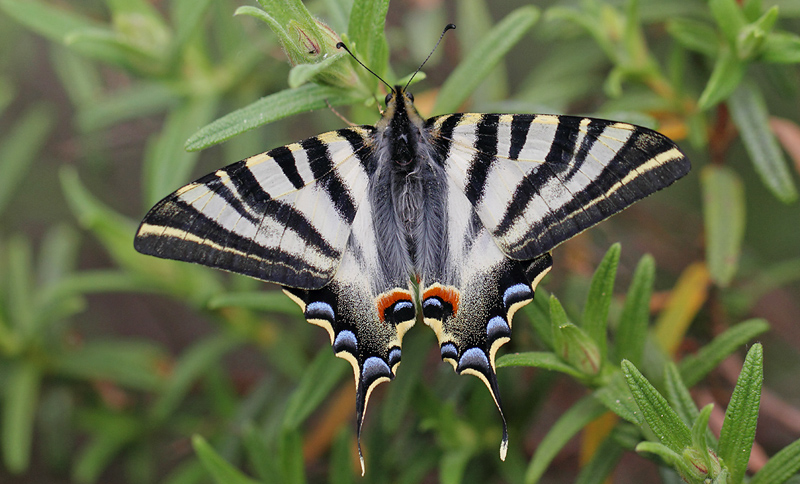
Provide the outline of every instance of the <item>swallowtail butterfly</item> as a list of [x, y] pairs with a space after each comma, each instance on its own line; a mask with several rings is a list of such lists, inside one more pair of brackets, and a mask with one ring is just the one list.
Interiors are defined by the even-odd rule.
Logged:
[[568, 239], [684, 176], [691, 168], [688, 160], [671, 140], [652, 130], [619, 122], [572, 116], [516, 114], [452, 114], [423, 119], [415, 109], [412, 95], [399, 85], [386, 96], [386, 108], [376, 126], [347, 127], [274, 149], [227, 166], [182, 187], [155, 205], [143, 219], [135, 239], [135, 249], [144, 254], [203, 264], [282, 285], [285, 293], [301, 307], [308, 322], [327, 329], [336, 356], [349, 361], [354, 369], [358, 436], [371, 392], [380, 383], [392, 380], [401, 360], [402, 336], [420, 319], [437, 333], [442, 359], [450, 363], [457, 373], [476, 375], [488, 387], [504, 421], [500, 457], [505, 458], [508, 439], [495, 372], [495, 353], [510, 339], [513, 314], [533, 298], [535, 287], [551, 267], [551, 250]]

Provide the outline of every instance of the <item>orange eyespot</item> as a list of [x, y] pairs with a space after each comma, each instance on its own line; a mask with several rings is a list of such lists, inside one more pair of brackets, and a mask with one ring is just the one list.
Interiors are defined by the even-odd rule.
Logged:
[[430, 288], [425, 291], [422, 299], [423, 301], [431, 297], [437, 297], [446, 303], [449, 303], [452, 307], [452, 313], [454, 317], [457, 314], [460, 301], [460, 292], [455, 288], [451, 286], [438, 286], [438, 285]]

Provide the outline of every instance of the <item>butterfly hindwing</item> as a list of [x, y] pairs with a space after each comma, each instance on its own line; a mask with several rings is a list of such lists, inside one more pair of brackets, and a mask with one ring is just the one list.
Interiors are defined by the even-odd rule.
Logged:
[[454, 114], [430, 119], [427, 124], [435, 135], [447, 173], [476, 209], [482, 221], [503, 252], [515, 259], [526, 260], [549, 251], [562, 242], [618, 212], [635, 202], [669, 185], [690, 170], [689, 162], [672, 141], [657, 132], [625, 123], [569, 116], [543, 115]]
[[424, 321], [437, 335], [442, 359], [451, 364], [458, 374], [471, 374], [481, 379], [490, 391], [502, 417], [503, 437], [500, 451], [501, 459], [505, 458], [508, 440], [507, 429], [496, 378], [495, 359], [498, 349], [510, 340], [513, 317], [517, 310], [532, 300], [536, 286], [552, 266], [552, 260], [548, 252], [529, 262], [511, 259], [501, 251], [464, 195], [457, 188], [454, 181], [449, 180], [448, 185], [448, 217], [447, 249], [450, 256], [445, 263], [445, 268], [434, 281], [425, 280], [420, 299]]
[[165, 258], [194, 262], [294, 287], [321, 288], [332, 278], [341, 260], [354, 218], [366, 190], [371, 169], [368, 143], [372, 127], [355, 127], [327, 133], [251, 157], [210, 174], [178, 190], [154, 206], [141, 223], [134, 244], [139, 252]]
[[[414, 325], [416, 318], [415, 301], [407, 272], [390, 271], [383, 265], [375, 238], [374, 218], [382, 216], [380, 212], [375, 213], [367, 197], [353, 222], [351, 235], [338, 270], [329, 284], [319, 290], [304, 290], [285, 288], [285, 292], [300, 305], [308, 322], [323, 327], [328, 331], [335, 355], [348, 361], [353, 366], [356, 389], [356, 430], [359, 437], [359, 456], [361, 428], [371, 392], [379, 384], [393, 379], [401, 358], [402, 335]], [[365, 466], [361, 458], [362, 474]]]

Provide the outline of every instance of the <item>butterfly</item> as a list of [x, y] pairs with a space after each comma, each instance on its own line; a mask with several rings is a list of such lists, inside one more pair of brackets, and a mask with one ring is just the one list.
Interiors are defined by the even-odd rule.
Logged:
[[436, 331], [442, 359], [451, 364], [457, 373], [475, 375], [487, 386], [500, 413], [503, 427], [500, 455], [504, 460], [509, 439], [497, 384], [495, 360], [498, 349], [510, 339], [514, 313], [532, 300], [537, 285], [552, 266], [552, 248], [689, 173], [691, 163], [671, 140], [652, 130], [620, 122], [573, 116], [518, 114], [452, 114], [423, 119], [415, 108], [413, 95], [401, 86], [394, 86], [385, 99], [386, 107], [377, 125], [347, 127], [274, 149], [227, 166], [182, 187], [156, 204], [142, 220], [133, 244], [139, 253], [197, 263], [283, 285], [284, 292], [300, 306], [308, 322], [327, 329], [336, 356], [351, 362], [356, 388], [356, 428], [361, 456], [360, 433], [370, 394], [378, 384], [392, 380], [400, 363], [402, 337], [419, 319]]

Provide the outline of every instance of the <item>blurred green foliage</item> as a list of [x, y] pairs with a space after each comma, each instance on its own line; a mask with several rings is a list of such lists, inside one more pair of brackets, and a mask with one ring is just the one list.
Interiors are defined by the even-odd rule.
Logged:
[[[755, 435], [766, 357], [789, 361], [778, 381], [793, 381], [798, 368], [796, 340], [753, 345], [746, 354], [717, 439], [709, 430], [713, 407], [698, 409], [689, 392], [729, 356], [769, 329], [758, 301], [773, 294], [790, 296], [788, 319], [796, 324], [800, 256], [796, 172], [782, 150], [798, 155], [800, 10], [792, 1], [732, 0], [564, 0], [534, 6], [518, 1], [499, 6], [484, 0], [406, 4], [364, 0], [259, 0], [260, 6], [209, 0], [51, 2], [43, 0], [0, 0], [0, 186], [0, 481], [159, 482], [167, 484], [281, 482], [539, 482], [570, 441], [583, 430], [582, 466], [565, 477], [584, 484], [604, 482], [628, 450], [652, 461], [663, 482], [743, 483]], [[425, 68], [436, 82], [416, 92], [417, 105], [426, 115], [466, 109], [479, 112], [577, 112], [653, 126], [677, 140], [693, 160], [695, 175], [638, 207], [632, 224], [608, 223], [634, 250], [627, 258], [615, 243], [601, 259], [597, 248], [608, 241], [583, 238], [556, 250], [557, 273], [545, 282], [558, 298], [541, 289], [515, 320], [515, 353], [497, 359], [512, 437], [506, 463], [496, 458], [500, 424], [482, 386], [438, 367], [423, 375], [423, 365], [433, 360], [421, 330], [409, 333], [401, 372], [370, 412], [365, 428], [366, 478], [355, 477], [352, 388], [346, 363], [334, 359], [320, 332], [303, 322], [293, 302], [256, 282], [199, 267], [140, 256], [131, 247], [136, 222], [150, 205], [203, 171], [341, 124], [324, 110], [297, 126], [281, 119], [338, 105], [353, 121], [375, 123], [382, 88], [377, 80], [334, 47], [340, 37], [366, 65], [390, 81], [406, 81], [449, 20], [460, 24]], [[797, 439], [751, 469], [752, 483], [782, 483], [800, 470], [800, 443]], [[197, 314], [213, 326], [178, 348], [153, 335], [127, 331], [159, 321], [170, 327], [197, 324]], [[97, 312], [97, 301], [114, 296], [155, 308], [134, 314]], [[259, 368], [229, 362], [246, 347], [257, 348]], [[559, 372], [585, 390], [569, 399], [559, 392]], [[550, 400], [562, 411], [554, 423], [541, 421]], [[624, 295], [614, 295], [618, 274], [630, 283]], [[581, 257], [599, 264], [593, 274]], [[797, 399], [791, 388], [774, 388]], [[188, 317], [172, 308], [190, 307]], [[536, 439], [533, 428], [549, 429]]]

